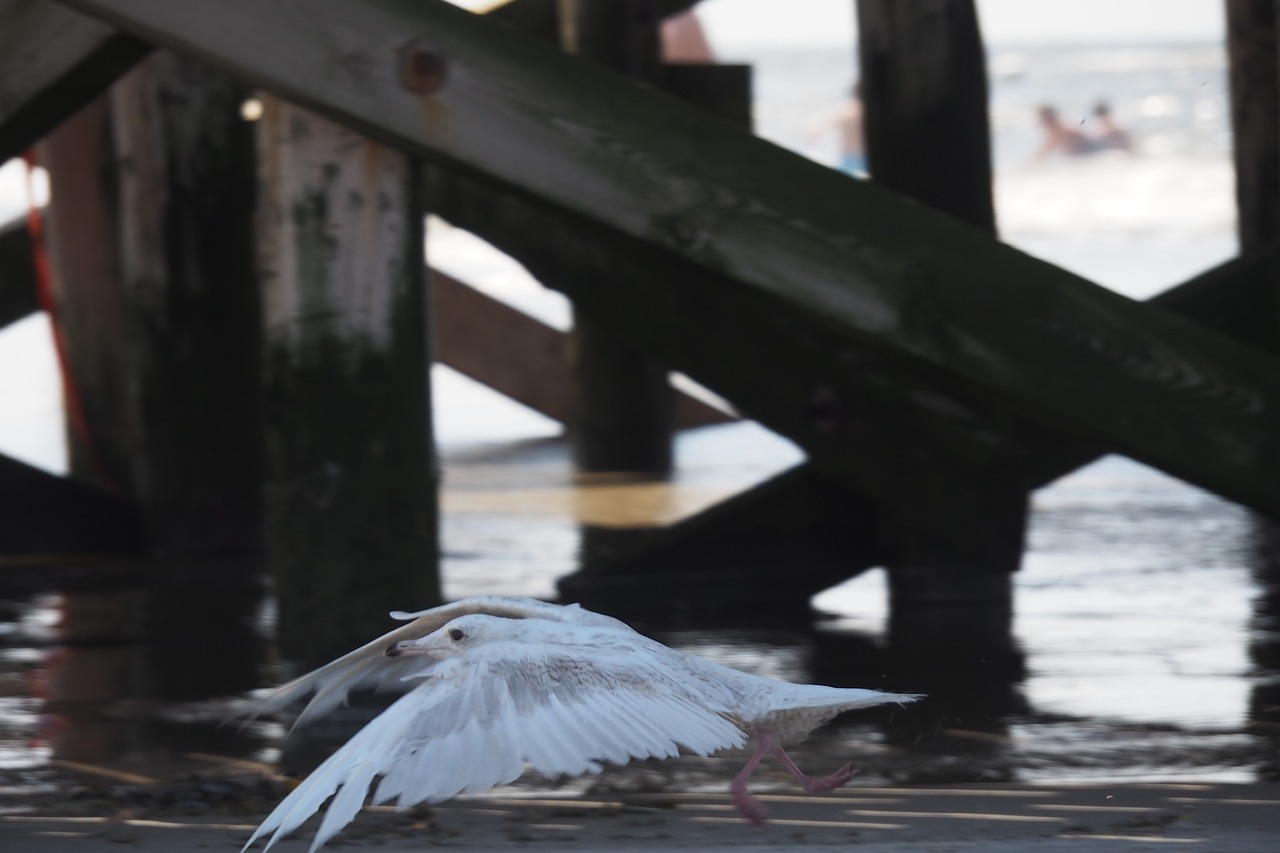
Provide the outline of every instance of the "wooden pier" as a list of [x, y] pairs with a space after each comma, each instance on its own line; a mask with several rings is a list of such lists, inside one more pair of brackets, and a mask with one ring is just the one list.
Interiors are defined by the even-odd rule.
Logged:
[[[1280, 362], [1276, 361], [1277, 98], [1273, 1], [1229, 0], [1238, 163], [1241, 195], [1245, 256], [1142, 305], [996, 240], [983, 45], [972, 0], [858, 0], [870, 181], [854, 181], [756, 138], [746, 129], [747, 69], [660, 65], [655, 54], [657, 23], [692, 0], [640, 0], [619, 4], [517, 0], [477, 16], [437, 0], [304, 0], [282, 5], [243, 0], [0, 0], [0, 160], [36, 146], [56, 183], [46, 236], [69, 375], [87, 418], [66, 481], [0, 463], [1, 527], [25, 530], [5, 551], [241, 552], [261, 556], [276, 580], [285, 657], [311, 663], [371, 636], [382, 611], [439, 598], [435, 457], [429, 417], [431, 352], [569, 424], [581, 469], [659, 476], [670, 468], [670, 429], [721, 417], [671, 396], [666, 371], [684, 372], [807, 453], [798, 469], [588, 564], [561, 583], [565, 595], [609, 611], [682, 598], [704, 609], [803, 608], [813, 594], [875, 565], [888, 568], [896, 635], [996, 647], [1007, 635], [1031, 489], [1107, 452], [1123, 453], [1269, 516], [1280, 518]], [[578, 325], [569, 339], [532, 326], [443, 278], [433, 304], [419, 226], [427, 210], [493, 243], [572, 301]], [[25, 229], [0, 231], [0, 321], [37, 310]], [[82, 510], [74, 524], [53, 514], [31, 527], [17, 497], [32, 483]], [[239, 107], [252, 91], [262, 91], [263, 121], [241, 122]], [[501, 347], [460, 329], [509, 328]], [[531, 370], [570, 351], [570, 364]], [[805, 552], [804, 573], [785, 562]]]

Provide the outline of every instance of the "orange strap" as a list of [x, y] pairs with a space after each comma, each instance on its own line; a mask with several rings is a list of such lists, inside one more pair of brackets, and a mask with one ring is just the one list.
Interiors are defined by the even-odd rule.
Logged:
[[64, 405], [69, 426], [76, 440], [86, 451], [102, 483], [115, 492], [120, 491], [103, 465], [91, 433], [80, 394], [69, 365], [66, 346], [59, 319], [44, 234], [44, 217], [36, 201], [34, 178], [36, 163], [34, 151], [29, 149], [22, 155], [26, 166], [28, 204], [27, 215], [27, 226], [32, 248], [32, 260], [36, 283], [37, 304], [48, 315], [64, 394]]

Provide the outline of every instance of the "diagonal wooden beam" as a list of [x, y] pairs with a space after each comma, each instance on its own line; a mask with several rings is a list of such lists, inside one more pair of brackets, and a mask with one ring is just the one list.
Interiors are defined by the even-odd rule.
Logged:
[[[438, 270], [430, 270], [430, 291], [436, 324], [434, 331], [434, 359], [551, 419], [564, 423], [569, 422], [573, 394], [569, 368], [567, 335], [495, 299]], [[727, 423], [737, 419], [687, 394], [676, 391], [674, 416], [677, 427], [688, 428]]]
[[74, 480], [52, 474], [0, 454], [0, 551], [0, 555], [139, 553], [144, 549], [135, 507], [120, 498]]
[[1280, 515], [1280, 491], [1266, 472], [1280, 470], [1280, 363], [1168, 313], [1151, 310], [865, 182], [833, 180], [828, 170], [662, 96], [600, 71], [438, 0], [306, 0], [269, 6], [250, 0], [63, 0], [141, 38], [200, 56], [249, 80], [398, 145], [563, 208], [731, 279], [745, 292], [775, 298], [811, 321], [834, 325], [913, 370], [936, 371], [1027, 417], [1107, 444], [1170, 473], [1270, 514]]
[[0, 163], [17, 155], [102, 91], [152, 50], [148, 44], [48, 0], [0, 0]]

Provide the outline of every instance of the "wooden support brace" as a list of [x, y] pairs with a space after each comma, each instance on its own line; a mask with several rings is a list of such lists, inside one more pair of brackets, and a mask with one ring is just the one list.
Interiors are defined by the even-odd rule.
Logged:
[[0, 0], [0, 163], [16, 156], [98, 95], [151, 51], [151, 45], [48, 0]]
[[[568, 368], [568, 336], [561, 332], [435, 269], [430, 272], [434, 325], [434, 359], [549, 418], [567, 424], [571, 411], [572, 389]], [[736, 418], [689, 395], [677, 391], [674, 416], [677, 428], [691, 428], [731, 422]]]
[[716, 612], [748, 618], [760, 617], [762, 609], [777, 616], [807, 613], [812, 595], [880, 563], [878, 516], [873, 502], [822, 476], [810, 465], [801, 465], [693, 516], [640, 538], [633, 548], [594, 561], [585, 553], [583, 571], [560, 580], [558, 587], [564, 597], [614, 613], [672, 615], [673, 607], [703, 615]]
[[0, 454], [0, 556], [41, 556], [134, 555], [144, 550], [136, 514], [128, 502], [106, 492], [73, 480], [51, 474]]
[[[244, 78], [306, 103], [409, 150], [424, 153], [643, 241], [736, 282], [732, 289], [772, 297], [809, 318], [851, 333], [902, 370], [934, 371], [952, 385], [978, 388], [995, 404], [1048, 425], [1100, 441], [1160, 469], [1263, 511], [1280, 515], [1280, 494], [1268, 472], [1280, 469], [1280, 366], [1273, 360], [1184, 321], [1092, 286], [1079, 277], [1003, 245], [946, 215], [924, 209], [865, 181], [833, 180], [829, 171], [662, 96], [605, 73], [583, 74], [581, 63], [438, 0], [375, 0], [353, 5], [311, 0], [267, 8], [252, 0], [193, 0], [180, 6], [161, 0], [64, 0], [137, 35], [210, 58]], [[448, 69], [444, 74], [402, 77], [406, 57], [413, 69]], [[673, 296], [669, 283], [649, 283]]]

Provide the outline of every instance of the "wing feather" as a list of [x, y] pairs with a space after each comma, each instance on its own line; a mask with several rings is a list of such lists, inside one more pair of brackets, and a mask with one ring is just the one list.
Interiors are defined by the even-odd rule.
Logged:
[[499, 596], [479, 596], [412, 613], [393, 611], [390, 616], [408, 623], [313, 671], [291, 680], [252, 702], [235, 716], [248, 720], [283, 709], [310, 696], [310, 700], [293, 723], [294, 727], [302, 725], [342, 704], [353, 690], [371, 690], [381, 692], [402, 689], [404, 680], [419, 674], [432, 663], [421, 658], [388, 658], [383, 653], [393, 643], [418, 639], [428, 635], [458, 616], [480, 613], [509, 618], [535, 618], [558, 622], [631, 631], [628, 626], [616, 619], [584, 609], [577, 605], [564, 606], [527, 598]]
[[600, 772], [603, 760], [622, 764], [630, 758], [671, 757], [683, 747], [700, 755], [745, 743], [745, 733], [702, 693], [689, 692], [676, 675], [655, 664], [646, 646], [634, 645], [604, 656], [566, 645], [553, 648], [511, 643], [492, 645], [437, 663], [418, 675], [422, 681], [361, 730], [286, 797], [255, 832], [246, 847], [270, 832], [269, 847], [302, 824], [334, 796], [317, 834], [313, 850], [354, 819], [376, 777], [381, 776], [373, 798], [375, 802], [396, 801], [398, 807], [442, 801], [464, 791], [473, 793], [515, 780], [527, 763], [547, 777]]

